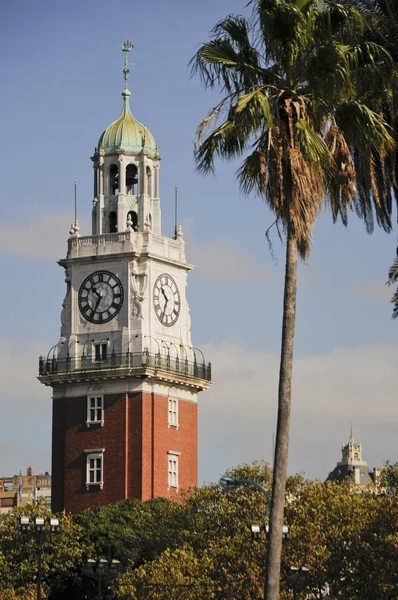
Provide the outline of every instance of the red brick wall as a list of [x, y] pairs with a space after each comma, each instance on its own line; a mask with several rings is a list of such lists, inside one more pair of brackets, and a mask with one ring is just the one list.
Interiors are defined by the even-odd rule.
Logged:
[[154, 461], [153, 470], [153, 490], [152, 497], [163, 496], [170, 496], [176, 493], [176, 489], [167, 490], [168, 480], [168, 456], [167, 451], [175, 451], [180, 453], [178, 460], [179, 488], [183, 489], [197, 484], [197, 404], [184, 400], [179, 400], [178, 414], [179, 428], [168, 427], [168, 400], [167, 396], [154, 395], [153, 399], [154, 407], [153, 434]]
[[[179, 399], [179, 428], [168, 427], [168, 397], [163, 395], [139, 392], [132, 394], [113, 394], [104, 396], [104, 425], [86, 425], [87, 411], [87, 397], [54, 399], [53, 408], [52, 507], [54, 511], [66, 510], [74, 513], [95, 505], [102, 505], [129, 497], [145, 500], [157, 496], [173, 496], [176, 492], [175, 488], [168, 490], [168, 451], [179, 451], [179, 489], [197, 484], [197, 404]], [[92, 486], [87, 490], [85, 485], [86, 471], [86, 450], [104, 448], [104, 487]]]

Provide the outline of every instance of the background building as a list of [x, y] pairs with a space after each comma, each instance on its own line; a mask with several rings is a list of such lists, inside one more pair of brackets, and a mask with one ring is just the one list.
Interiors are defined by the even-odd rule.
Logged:
[[51, 475], [48, 473], [35, 475], [33, 468], [29, 465], [24, 476], [23, 474], [3, 477], [0, 478], [0, 513], [7, 512], [15, 507], [22, 506], [42, 499], [46, 506], [51, 506]]
[[378, 478], [381, 470], [376, 468], [370, 470], [366, 461], [362, 457], [362, 444], [356, 444], [351, 432], [348, 444], [342, 446], [342, 459], [328, 476], [327, 480], [336, 481], [341, 481], [350, 477], [356, 485], [363, 486], [373, 485], [378, 483]]

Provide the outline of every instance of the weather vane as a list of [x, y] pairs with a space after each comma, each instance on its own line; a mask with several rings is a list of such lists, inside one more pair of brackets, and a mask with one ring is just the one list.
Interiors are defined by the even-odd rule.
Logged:
[[129, 89], [128, 88], [128, 76], [130, 72], [128, 60], [128, 54], [134, 47], [131, 41], [127, 40], [123, 43], [123, 44], [121, 48], [124, 53], [125, 53], [125, 60], [123, 72], [124, 76], [125, 84], [125, 90]]

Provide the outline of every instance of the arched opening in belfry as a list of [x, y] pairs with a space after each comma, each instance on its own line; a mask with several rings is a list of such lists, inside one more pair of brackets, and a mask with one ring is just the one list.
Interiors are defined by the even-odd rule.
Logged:
[[94, 198], [97, 198], [98, 196], [98, 190], [99, 188], [98, 183], [99, 179], [98, 176], [98, 168], [99, 167], [95, 166], [94, 171]]
[[129, 211], [128, 214], [128, 216], [130, 216], [132, 223], [132, 227], [134, 231], [137, 231], [138, 229], [138, 216], [136, 212], [134, 211]]
[[119, 169], [117, 164], [113, 164], [110, 166], [109, 173], [109, 195], [117, 195], [119, 191]]
[[129, 164], [126, 169], [126, 195], [137, 195], [138, 179], [138, 171], [137, 166], [133, 164]]
[[150, 167], [148, 165], [146, 168], [147, 190], [147, 194], [151, 197], [152, 197], [152, 172]]
[[118, 231], [117, 222], [117, 213], [114, 211], [113, 211], [109, 213], [109, 231], [110, 233], [114, 233]]

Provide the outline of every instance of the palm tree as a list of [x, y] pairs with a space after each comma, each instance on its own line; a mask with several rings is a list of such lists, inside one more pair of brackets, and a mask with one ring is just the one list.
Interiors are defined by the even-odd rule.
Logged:
[[[393, 63], [393, 72], [388, 86], [380, 86], [375, 82], [373, 93], [369, 93], [369, 100], [373, 109], [382, 114], [384, 118], [391, 128], [392, 135], [396, 143], [395, 147], [391, 149], [385, 162], [385, 167], [388, 171], [392, 189], [396, 202], [398, 198], [398, 77], [398, 3], [394, 0], [342, 0], [348, 3], [353, 3], [360, 8], [367, 20], [371, 25], [370, 33], [372, 41], [383, 45], [391, 55]], [[398, 257], [389, 270], [388, 286], [398, 283]], [[393, 310], [392, 318], [398, 318], [398, 291], [392, 296]]]
[[210, 41], [202, 44], [191, 61], [192, 73], [198, 72], [205, 86], [221, 88], [224, 98], [199, 124], [195, 154], [198, 170], [205, 173], [214, 171], [216, 158], [229, 159], [244, 157], [236, 175], [244, 193], [256, 192], [269, 205], [286, 236], [286, 258], [277, 424], [265, 593], [266, 600], [277, 600], [279, 593], [281, 546], [288, 453], [296, 305], [297, 257], [306, 260], [310, 254], [311, 234], [316, 218], [324, 203], [330, 207], [334, 221], [340, 216], [343, 223], [347, 224], [348, 209], [353, 209], [364, 221], [368, 231], [372, 232], [374, 220], [388, 232], [391, 228], [391, 205], [389, 171], [384, 168], [386, 155], [395, 144], [383, 119], [366, 104], [372, 73], [383, 79], [390, 75], [391, 59], [387, 51], [374, 42], [359, 41], [367, 23], [359, 9], [328, 0], [250, 0], [253, 10], [251, 18], [229, 15], [214, 27]]

